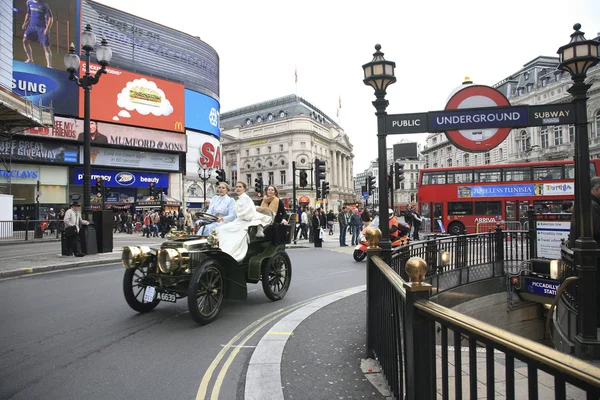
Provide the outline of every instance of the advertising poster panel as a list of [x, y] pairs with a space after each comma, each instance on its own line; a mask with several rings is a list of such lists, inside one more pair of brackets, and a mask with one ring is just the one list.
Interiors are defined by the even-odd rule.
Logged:
[[[169, 184], [168, 173], [150, 172], [144, 172], [121, 170], [114, 171], [97, 169], [92, 169], [91, 174], [90, 183], [94, 186], [96, 178], [102, 178], [108, 187], [121, 187], [144, 188], [148, 188], [150, 183], [154, 183], [157, 188], [168, 188]], [[76, 168], [74, 172], [74, 177], [73, 184], [78, 185], [83, 185], [83, 168]]]
[[54, 113], [74, 116], [78, 114], [78, 103], [79, 89], [76, 83], [69, 80], [69, 73], [63, 70], [55, 69], [51, 69], [34, 64], [17, 61], [13, 61], [13, 70], [12, 91], [37, 105], [49, 106], [52, 103]]
[[47, 142], [35, 141], [24, 139], [4, 139], [0, 141], [0, 156], [9, 157], [14, 161], [35, 161], [49, 163], [69, 163], [78, 164], [78, 146], [73, 144], [68, 144], [56, 142]]
[[189, 129], [199, 130], [213, 135], [220, 138], [220, 105], [215, 99], [197, 92], [185, 88], [185, 126]]
[[188, 151], [186, 155], [186, 170], [188, 175], [197, 176], [198, 169], [203, 167], [208, 168], [218, 169], [222, 168], [221, 149], [221, 145], [219, 139], [211, 135], [191, 131], [187, 131], [188, 145]]
[[[185, 132], [184, 123], [184, 87], [180, 84], [108, 67], [107, 72], [101, 79], [101, 84], [95, 85], [91, 99], [91, 118], [95, 120], [181, 132]], [[83, 89], [81, 89], [79, 101], [79, 116], [83, 118], [84, 110], [84, 100]], [[93, 74], [102, 67], [97, 64], [90, 64], [90, 70]], [[80, 70], [84, 71], [86, 67], [85, 62], [81, 61]]]
[[80, 28], [79, 23], [80, 9], [78, 0], [47, 0], [41, 1], [13, 0], [13, 54], [14, 60], [51, 68], [64, 69], [63, 57], [68, 53], [71, 41], [75, 44], [75, 48], [79, 49], [79, 36]]
[[[133, 151], [129, 150], [92, 147], [90, 154], [91, 165], [116, 167], [133, 168], [153, 170], [179, 171], [179, 154], [169, 154], [150, 152]], [[83, 159], [83, 148], [80, 148], [80, 159]]]
[[[100, 144], [117, 145], [121, 147], [137, 148], [181, 152], [186, 152], [187, 148], [187, 141], [185, 135], [172, 132], [160, 131], [142, 128], [104, 123], [105, 122], [92, 121], [90, 125], [90, 129], [92, 136], [92, 144]], [[83, 133], [83, 120], [73, 118], [55, 117], [55, 123], [53, 128], [45, 127], [41, 127], [29, 128], [20, 133], [25, 135], [40, 136], [48, 138], [64, 139], [83, 142], [82, 131]]]
[[82, 25], [90, 23], [97, 35], [106, 37], [113, 52], [111, 63], [113, 67], [183, 83], [188, 88], [219, 100], [219, 56], [213, 48], [199, 38], [156, 23], [89, 0], [82, 0]]

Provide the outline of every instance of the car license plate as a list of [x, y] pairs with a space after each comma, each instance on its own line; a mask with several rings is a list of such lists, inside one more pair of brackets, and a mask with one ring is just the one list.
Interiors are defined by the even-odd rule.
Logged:
[[158, 292], [156, 297], [162, 301], [164, 301], [174, 303], [176, 302], [176, 295], [172, 293], [164, 292]]

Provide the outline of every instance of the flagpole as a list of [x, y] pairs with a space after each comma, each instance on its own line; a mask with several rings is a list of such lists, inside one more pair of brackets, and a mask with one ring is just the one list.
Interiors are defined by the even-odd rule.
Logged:
[[297, 66], [295, 66], [295, 93], [297, 97], [298, 95], [298, 84], [297, 86], [298, 81]]

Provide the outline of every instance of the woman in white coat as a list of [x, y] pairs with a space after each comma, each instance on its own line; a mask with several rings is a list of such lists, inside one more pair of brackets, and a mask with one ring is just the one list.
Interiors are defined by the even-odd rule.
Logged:
[[239, 262], [243, 260], [247, 252], [249, 240], [248, 229], [251, 226], [268, 226], [272, 221], [272, 217], [257, 212], [256, 207], [252, 200], [246, 193], [247, 185], [239, 180], [236, 184], [235, 191], [238, 196], [235, 206], [236, 215], [236, 219], [230, 223], [224, 224], [216, 228], [217, 233], [221, 250], [232, 256], [235, 260]]

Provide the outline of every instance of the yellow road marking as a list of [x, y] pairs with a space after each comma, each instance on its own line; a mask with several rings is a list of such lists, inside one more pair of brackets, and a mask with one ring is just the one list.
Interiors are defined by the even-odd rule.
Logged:
[[[197, 393], [196, 400], [204, 400], [214, 371], [229, 349], [233, 348], [235, 353], [234, 357], [229, 357], [218, 376], [211, 395], [211, 399], [217, 399], [223, 379], [228, 368], [239, 351], [240, 347], [232, 347], [233, 344], [248, 331], [258, 324], [264, 321], [261, 326], [254, 330], [250, 335], [246, 337], [242, 344], [247, 342], [251, 337], [268, 323], [272, 321], [282, 314], [292, 311], [318, 299], [333, 294], [331, 293], [326, 293], [306, 300], [300, 303], [277, 310], [255, 321], [238, 333], [222, 348], [208, 368], [204, 375]], [[227, 368], [224, 367], [227, 363]], [[216, 388], [216, 397], [215, 395]]]

